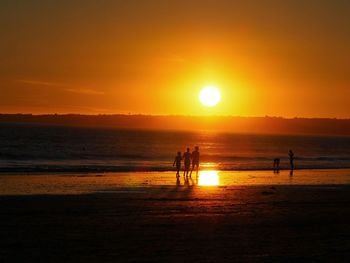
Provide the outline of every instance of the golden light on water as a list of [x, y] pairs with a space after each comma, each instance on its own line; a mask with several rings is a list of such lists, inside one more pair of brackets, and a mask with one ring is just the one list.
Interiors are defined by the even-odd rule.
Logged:
[[201, 171], [199, 172], [198, 185], [203, 186], [215, 186], [219, 185], [219, 178], [218, 171], [212, 170], [214, 171]]

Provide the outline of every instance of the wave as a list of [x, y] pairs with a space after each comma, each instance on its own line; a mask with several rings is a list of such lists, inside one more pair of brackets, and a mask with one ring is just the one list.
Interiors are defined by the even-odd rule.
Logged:
[[[68, 165], [66, 166], [62, 165], [26, 165], [21, 166], [6, 166], [0, 167], [0, 173], [4, 174], [13, 173], [95, 173], [118, 172], [166, 172], [175, 171], [175, 169], [170, 166], [145, 166], [140, 165], [136, 166], [127, 166], [129, 165], [120, 166], [89, 165], [88, 166], [84, 165]], [[272, 170], [271, 166], [255, 165], [250, 166], [234, 165], [225, 165], [220, 164], [213, 166], [205, 166], [200, 169], [205, 170], [235, 171], [263, 171]], [[329, 165], [325, 164], [311, 165], [302, 164], [295, 168], [296, 170], [313, 169], [346, 169], [350, 168], [350, 164], [338, 165]], [[288, 167], [281, 167], [281, 170], [288, 170]]]
[[272, 168], [274, 158], [280, 157], [282, 169], [289, 169], [288, 149], [293, 149], [296, 155], [296, 168], [301, 169], [325, 169], [346, 168], [350, 167], [350, 138], [336, 137], [271, 136], [255, 135], [223, 134], [200, 132], [190, 133], [146, 131], [131, 131], [121, 130], [52, 128], [38, 126], [32, 127], [20, 127], [10, 125], [1, 127], [0, 132], [0, 172], [5, 173], [17, 172], [21, 173], [44, 172], [117, 172], [140, 171], [171, 171], [173, 158], [178, 150], [182, 151], [189, 145], [192, 149], [194, 145], [200, 146], [202, 167], [206, 169], [231, 170], [268, 170]]
[[[67, 153], [69, 154], [59, 153], [51, 154], [37, 152], [27, 153], [22, 153], [18, 152], [12, 153], [4, 153], [0, 152], [0, 159], [5, 160], [18, 160], [41, 161], [55, 161], [59, 160], [70, 161], [84, 160], [95, 161], [124, 161], [122, 160], [131, 161], [154, 161], [154, 162], [167, 160], [171, 160], [173, 157], [172, 155], [159, 153], [157, 154], [131, 154], [127, 153], [125, 154], [115, 153], [105, 154], [97, 153], [99, 154], [87, 153]], [[205, 162], [221, 162], [244, 161], [268, 162], [274, 159], [276, 156], [272, 155], [262, 156], [244, 156], [234, 155], [206, 154], [201, 156], [201, 160]], [[320, 156], [316, 157], [308, 156], [299, 156], [295, 158], [295, 160], [306, 161], [341, 161], [350, 162], [350, 156]], [[280, 160], [288, 160], [288, 157], [281, 157]]]

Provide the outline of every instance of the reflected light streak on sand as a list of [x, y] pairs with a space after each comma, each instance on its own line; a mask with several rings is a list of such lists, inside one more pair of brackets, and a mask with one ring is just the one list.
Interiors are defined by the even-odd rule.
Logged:
[[199, 172], [198, 181], [198, 185], [203, 186], [215, 186], [219, 185], [219, 178], [218, 171], [213, 170], [211, 171], [201, 171]]

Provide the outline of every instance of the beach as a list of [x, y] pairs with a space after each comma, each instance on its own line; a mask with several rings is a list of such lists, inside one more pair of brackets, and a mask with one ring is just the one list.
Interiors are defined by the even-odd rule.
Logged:
[[318, 262], [350, 262], [350, 0], [319, 1], [235, 0], [96, 0], [25, 1], [0, 0], [0, 183], [0, 262], [47, 263], [58, 262], [135, 263]]
[[350, 199], [349, 170], [296, 170], [291, 179], [288, 171], [282, 171], [278, 174], [268, 171], [222, 172], [216, 170], [217, 179], [207, 179], [215, 177], [215, 173], [200, 174], [198, 180], [185, 180], [181, 175], [179, 184], [173, 173], [130, 173], [31, 175], [0, 175], [1, 230], [0, 257], [1, 262], [17, 261], [36, 262], [233, 262], [320, 262], [346, 262], [350, 255], [350, 226], [348, 222], [350, 214]]

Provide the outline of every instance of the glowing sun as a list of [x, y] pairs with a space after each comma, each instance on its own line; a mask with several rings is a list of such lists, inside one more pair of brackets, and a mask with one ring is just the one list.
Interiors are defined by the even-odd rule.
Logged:
[[200, 91], [199, 95], [199, 99], [201, 103], [205, 106], [210, 107], [212, 107], [216, 105], [220, 102], [221, 98], [221, 96], [220, 92], [218, 88], [214, 86], [206, 86]]

